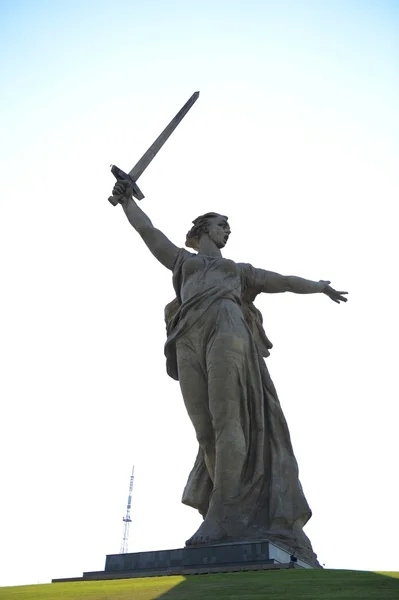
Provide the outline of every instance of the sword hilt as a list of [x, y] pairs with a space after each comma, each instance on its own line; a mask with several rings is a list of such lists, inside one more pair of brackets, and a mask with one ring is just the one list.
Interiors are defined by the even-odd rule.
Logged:
[[[132, 177], [128, 174], [127, 174], [115, 165], [111, 165], [111, 171], [115, 177], [119, 181], [124, 180], [128, 181], [131, 187], [132, 187], [133, 195], [137, 200], [142, 200], [144, 197], [144, 195]], [[122, 195], [117, 196], [113, 195], [108, 198], [110, 203], [114, 206], [121, 202]]]

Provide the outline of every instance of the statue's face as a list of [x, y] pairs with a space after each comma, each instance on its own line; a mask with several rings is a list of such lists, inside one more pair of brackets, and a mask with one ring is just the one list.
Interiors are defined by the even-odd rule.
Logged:
[[230, 227], [226, 219], [222, 216], [218, 216], [211, 219], [209, 223], [207, 232], [210, 238], [215, 244], [219, 249], [224, 247], [228, 240], [229, 236], [231, 232]]

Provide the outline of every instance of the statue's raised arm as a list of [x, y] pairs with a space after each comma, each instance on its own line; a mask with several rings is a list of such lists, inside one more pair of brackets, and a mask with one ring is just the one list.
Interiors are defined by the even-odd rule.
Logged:
[[139, 234], [151, 252], [159, 262], [167, 268], [172, 270], [179, 250], [161, 231], [154, 227], [148, 216], [139, 207], [134, 200], [132, 194], [132, 189], [127, 181], [117, 181], [113, 189], [113, 195], [122, 197], [121, 203], [125, 213], [130, 223]]

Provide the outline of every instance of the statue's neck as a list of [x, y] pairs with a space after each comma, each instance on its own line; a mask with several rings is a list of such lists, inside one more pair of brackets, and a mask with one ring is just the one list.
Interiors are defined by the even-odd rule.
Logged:
[[209, 237], [207, 234], [201, 235], [198, 254], [200, 255], [204, 255], [212, 257], [222, 257], [221, 250], [216, 245]]

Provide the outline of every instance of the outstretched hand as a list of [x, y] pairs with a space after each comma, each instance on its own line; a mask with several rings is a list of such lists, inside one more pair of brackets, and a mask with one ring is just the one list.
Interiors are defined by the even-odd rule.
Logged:
[[342, 291], [338, 291], [333, 288], [328, 284], [332, 283], [329, 281], [325, 281], [321, 280], [320, 283], [326, 284], [323, 290], [323, 293], [327, 295], [332, 300], [337, 303], [343, 302], [347, 302], [347, 298], [344, 296], [349, 293], [348, 292]]

